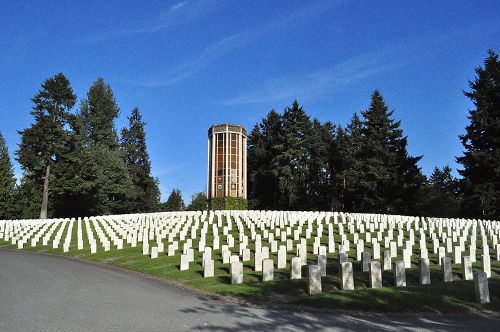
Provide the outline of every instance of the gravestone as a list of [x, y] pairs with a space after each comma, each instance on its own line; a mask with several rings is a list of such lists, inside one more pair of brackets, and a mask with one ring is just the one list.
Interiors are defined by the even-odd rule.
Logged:
[[274, 277], [274, 263], [272, 259], [264, 259], [262, 263], [262, 281], [273, 281]]
[[491, 269], [490, 256], [488, 255], [483, 255], [481, 261], [482, 271], [486, 273], [487, 277], [490, 278], [491, 276]]
[[326, 270], [327, 260], [326, 256], [322, 255], [318, 255], [317, 258], [317, 265], [320, 267], [321, 271], [321, 277], [326, 276]]
[[229, 259], [229, 262], [230, 264], [235, 262], [239, 262], [239, 256], [237, 255], [231, 255]]
[[373, 261], [369, 263], [370, 284], [371, 289], [372, 288], [377, 288], [382, 287], [382, 274], [381, 265], [379, 261]]
[[230, 264], [230, 270], [231, 284], [239, 284], [243, 283], [243, 263], [241, 262], [234, 262]]
[[449, 282], [453, 281], [452, 268], [452, 262], [451, 257], [443, 257], [441, 262], [443, 277], [443, 281], [445, 282]]
[[425, 285], [429, 284], [431, 283], [430, 272], [430, 268], [429, 259], [427, 258], [420, 258], [420, 272], [419, 276], [420, 284]]
[[400, 260], [394, 262], [394, 282], [396, 287], [405, 287], [406, 285], [406, 281], [405, 266], [404, 261]]
[[212, 259], [207, 259], [203, 261], [204, 273], [204, 278], [211, 277], [215, 276], [214, 275], [214, 260]]
[[254, 271], [259, 272], [263, 271], [262, 270], [262, 262], [264, 258], [260, 252], [256, 252], [254, 255]]
[[278, 251], [277, 268], [279, 269], [286, 268], [286, 246], [284, 245], [280, 245]]
[[375, 260], [379, 260], [381, 258], [380, 251], [380, 244], [377, 242], [376, 242], [372, 244], [373, 255], [373, 259]]
[[340, 282], [341, 290], [354, 290], [354, 285], [353, 272], [352, 263], [350, 262], [344, 262], [340, 264], [340, 271], [339, 269], [340, 274], [341, 284]]
[[158, 258], [158, 247], [152, 247], [151, 250], [151, 259], [155, 259]]
[[368, 272], [369, 270], [369, 265], [371, 261], [371, 253], [369, 252], [363, 252], [362, 255], [362, 271], [364, 272]]
[[391, 251], [389, 250], [385, 250], [383, 254], [383, 269], [384, 271], [391, 270], [392, 268], [392, 262]]
[[441, 265], [442, 265], [442, 260], [445, 256], [445, 248], [443, 247], [439, 247], [438, 250], [438, 264]]
[[321, 270], [319, 266], [315, 265], [309, 265], [308, 268], [308, 293], [311, 294], [319, 294], [322, 292], [321, 277]]
[[411, 268], [411, 250], [409, 249], [403, 249], [403, 259], [405, 268]]
[[250, 249], [246, 248], [244, 250], [243, 248], [242, 255], [242, 260], [243, 262], [250, 261], [251, 253]]
[[469, 256], [462, 256], [462, 263], [463, 279], [466, 280], [472, 280], [473, 278], [473, 273], [471, 260]]
[[189, 269], [189, 261], [190, 263], [189, 256], [186, 254], [182, 254], [181, 257], [180, 267], [180, 271], [184, 271]]
[[344, 252], [339, 252], [338, 256], [339, 264], [341, 264], [345, 262], [348, 262], [348, 255]]
[[477, 302], [481, 304], [490, 303], [488, 280], [486, 273], [482, 271], [476, 273], [475, 272], [473, 276], [474, 282], [474, 283], [476, 302]]
[[462, 260], [462, 255], [461, 250], [462, 252], [461, 246], [455, 246], [454, 249], [454, 257], [453, 264], [460, 264]]
[[293, 257], [291, 260], [291, 270], [290, 279], [301, 279], [302, 260], [301, 259], [300, 257]]
[[230, 263], [230, 259], [231, 253], [229, 250], [222, 250], [222, 258], [223, 264], [227, 264]]

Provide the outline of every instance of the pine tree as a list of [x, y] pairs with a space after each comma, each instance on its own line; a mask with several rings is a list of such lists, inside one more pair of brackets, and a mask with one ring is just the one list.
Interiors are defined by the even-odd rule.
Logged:
[[42, 191], [41, 200], [40, 218], [44, 219], [48, 217], [49, 189], [50, 178], [54, 178], [51, 172], [51, 168], [55, 169], [62, 155], [67, 153], [70, 136], [70, 131], [67, 127], [70, 116], [70, 111], [76, 102], [76, 98], [68, 80], [63, 74], [60, 73], [42, 83], [42, 88], [32, 100], [34, 104], [32, 114], [35, 120], [31, 127], [20, 132], [21, 138], [21, 143], [17, 152], [18, 160], [29, 182], [33, 184]]
[[474, 103], [475, 109], [469, 110], [469, 124], [466, 128], [466, 133], [459, 138], [464, 146], [464, 155], [456, 159], [464, 168], [458, 172], [463, 178], [462, 186], [463, 190], [463, 205], [465, 214], [472, 217], [500, 219], [500, 65], [497, 54], [490, 49], [484, 63], [484, 67], [475, 68], [476, 76], [475, 82], [469, 82], [471, 91], [463, 93]]
[[422, 214], [434, 217], [455, 217], [459, 216], [459, 210], [460, 202], [458, 190], [459, 187], [458, 182], [452, 175], [452, 170], [448, 165], [442, 168], [444, 169], [435, 168], [426, 185], [423, 191], [424, 196], [423, 201]]
[[180, 190], [177, 189], [173, 189], [166, 202], [161, 204], [160, 205], [160, 210], [163, 211], [182, 211], [185, 209], [185, 205]]
[[13, 218], [14, 210], [14, 199], [13, 201], [15, 185], [16, 181], [14, 176], [13, 167], [9, 156], [8, 151], [5, 140], [1, 132], [0, 133], [0, 220]]
[[14, 192], [14, 200], [13, 207], [15, 214], [15, 218], [24, 219], [29, 219], [38, 218], [40, 211], [40, 202], [42, 201], [42, 197], [43, 193], [40, 189], [40, 185], [34, 184], [34, 179], [26, 176], [21, 178], [20, 183], [16, 188]]
[[332, 206], [332, 162], [330, 158], [332, 151], [334, 125], [328, 122], [323, 124], [315, 118], [312, 122], [312, 126], [309, 139], [309, 156], [307, 160], [307, 166], [308, 174], [306, 182], [309, 194], [309, 200], [308, 205], [310, 210], [330, 210]]
[[282, 146], [279, 145], [279, 140], [281, 133], [281, 116], [273, 110], [268, 113], [261, 123], [255, 126], [248, 137], [248, 194], [250, 207], [254, 209], [276, 209], [279, 205], [279, 182], [278, 178], [271, 168], [272, 161], [277, 155]]
[[361, 130], [361, 144], [359, 153], [354, 156], [362, 161], [359, 187], [362, 195], [360, 209], [365, 212], [396, 213], [409, 213], [413, 208], [417, 198], [423, 178], [417, 164], [421, 157], [412, 157], [407, 154], [407, 138], [402, 136], [402, 131], [400, 127], [400, 122], [392, 119], [393, 111], [389, 111], [382, 96], [378, 90], [372, 94], [370, 108], [362, 113], [364, 118]]
[[85, 132], [91, 143], [96, 144], [100, 144], [105, 146], [112, 150], [118, 149], [118, 137], [114, 125], [115, 119], [119, 116], [120, 110], [115, 99], [110, 85], [105, 83], [102, 78], [98, 78], [89, 89], [86, 99], [82, 101], [80, 112], [83, 119], [84, 127]]
[[305, 209], [311, 206], [311, 189], [306, 180], [310, 177], [309, 164], [310, 152], [311, 150], [313, 125], [309, 117], [296, 100], [291, 107], [286, 108], [282, 117], [282, 128], [279, 138], [278, 136], [277, 154], [273, 159], [271, 165], [272, 171], [278, 180], [280, 197], [279, 204], [279, 208], [295, 210]]
[[185, 211], [203, 211], [208, 210], [208, 200], [207, 195], [203, 192], [199, 192], [193, 195], [192, 194], [192, 199], [190, 204], [186, 207]]
[[55, 193], [58, 197], [54, 204], [55, 215], [61, 217], [74, 217], [89, 216], [103, 214], [103, 209], [98, 197], [99, 191], [102, 186], [101, 179], [102, 167], [100, 167], [102, 156], [96, 153], [96, 149], [89, 144], [89, 139], [86, 134], [84, 128], [84, 121], [79, 113], [71, 117], [70, 125], [72, 129], [71, 148], [61, 158], [56, 176], [57, 190]]
[[86, 186], [85, 206], [92, 209], [86, 213], [97, 214], [111, 214], [128, 213], [134, 211], [135, 191], [125, 163], [125, 151], [120, 148], [115, 128], [114, 122], [119, 113], [119, 109], [110, 86], [104, 82], [102, 78], [98, 78], [89, 89], [86, 99], [82, 100], [79, 116], [81, 131], [81, 147], [75, 151], [75, 156], [80, 156], [86, 163], [81, 163], [80, 178]]
[[134, 190], [136, 194], [132, 212], [151, 212], [155, 211], [159, 203], [160, 193], [157, 182], [151, 175], [151, 166], [147, 150], [145, 132], [145, 122], [142, 121], [142, 117], [138, 108], [134, 108], [130, 117], [128, 118], [130, 127], [122, 129], [121, 136], [121, 144], [122, 148], [125, 152], [125, 162], [127, 166], [130, 177], [134, 186]]
[[332, 179], [332, 205], [335, 210], [357, 212], [361, 203], [361, 193], [359, 184], [362, 177], [362, 162], [358, 157], [360, 153], [362, 142], [361, 132], [362, 124], [357, 113], [355, 113], [352, 118], [346, 129], [339, 126], [336, 129], [331, 149]]

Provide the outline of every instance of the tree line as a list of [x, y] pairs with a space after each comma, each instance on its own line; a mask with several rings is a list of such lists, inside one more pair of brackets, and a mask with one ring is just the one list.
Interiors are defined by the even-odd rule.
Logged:
[[[280, 113], [273, 110], [252, 128], [248, 138], [248, 207], [255, 209], [326, 210], [452, 217], [500, 218], [500, 65], [497, 54], [490, 50], [483, 66], [475, 69], [476, 77], [469, 84], [470, 91], [463, 92], [475, 107], [469, 111], [469, 123], [460, 139], [463, 145], [463, 154], [457, 158], [461, 178], [454, 178], [451, 167], [436, 168], [427, 178], [417, 164], [423, 156], [411, 156], [407, 149], [408, 139], [379, 91], [374, 91], [367, 109], [353, 115], [351, 121], [345, 126], [312, 119], [297, 101]], [[159, 181], [152, 177], [143, 121], [138, 107], [132, 110], [128, 127], [117, 133], [114, 123], [120, 111], [110, 86], [99, 77], [90, 88], [78, 110], [74, 110], [77, 98], [64, 74], [58, 74], [43, 83], [39, 92], [33, 97], [32, 125], [19, 133], [22, 139], [15, 156], [23, 172], [22, 179], [17, 183], [4, 139], [0, 132], [0, 218], [63, 217], [160, 211], [203, 210], [208, 208], [206, 195], [202, 192], [193, 195], [191, 203], [186, 207], [179, 189], [172, 190], [166, 202], [160, 203]]]
[[33, 120], [30, 126], [19, 132], [21, 142], [15, 154], [23, 173], [18, 185], [16, 182], [4, 139], [0, 135], [0, 218], [34, 218], [86, 216], [93, 215], [146, 212], [155, 211], [158, 205], [160, 196], [158, 180], [152, 177], [149, 157], [146, 146], [145, 123], [138, 108], [134, 108], [128, 118], [129, 125], [118, 134], [114, 123], [120, 112], [111, 88], [102, 78], [98, 78], [92, 85], [76, 110], [77, 97], [73, 91], [69, 80], [60, 73], [44, 81], [38, 93], [32, 98], [33, 105], [31, 113]]
[[454, 178], [451, 167], [435, 168], [429, 178], [423, 175], [418, 163], [422, 156], [411, 156], [406, 149], [408, 139], [379, 91], [373, 91], [368, 108], [359, 114], [355, 113], [347, 126], [336, 125], [329, 122], [323, 123], [310, 117], [296, 100], [280, 114], [272, 109], [260, 123], [254, 126], [248, 138], [248, 181], [249, 207], [256, 209], [325, 210], [455, 217], [461, 216], [496, 219], [500, 217], [500, 68], [497, 54], [490, 50], [483, 66], [476, 68], [476, 79], [469, 84], [471, 90], [464, 93], [473, 103], [475, 108], [469, 111], [469, 124], [460, 139], [464, 148], [463, 155], [458, 157], [460, 179]]

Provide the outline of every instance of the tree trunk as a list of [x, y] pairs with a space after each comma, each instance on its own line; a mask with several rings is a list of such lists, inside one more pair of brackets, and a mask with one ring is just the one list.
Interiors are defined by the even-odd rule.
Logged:
[[50, 163], [49, 163], [46, 168], [46, 172], [44, 180], [44, 184], [42, 202], [41, 210], [40, 215], [40, 219], [47, 219], [48, 202], [49, 186], [50, 167]]

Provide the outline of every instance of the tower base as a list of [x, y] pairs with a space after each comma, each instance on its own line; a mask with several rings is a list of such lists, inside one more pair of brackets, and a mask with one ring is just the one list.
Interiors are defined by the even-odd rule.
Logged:
[[212, 210], [247, 210], [248, 208], [248, 203], [246, 199], [239, 197], [228, 197], [230, 196], [226, 197], [212, 198], [209, 202], [209, 209]]

